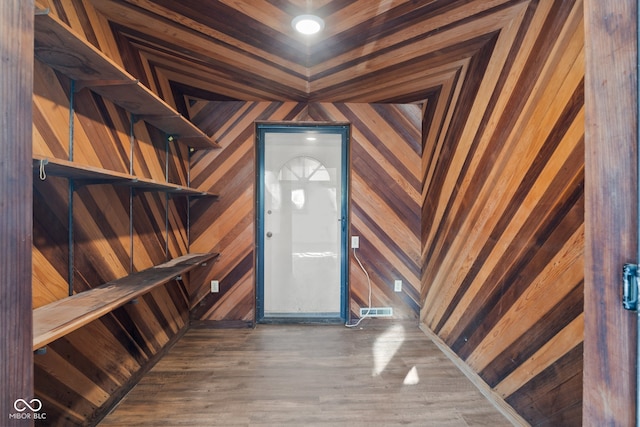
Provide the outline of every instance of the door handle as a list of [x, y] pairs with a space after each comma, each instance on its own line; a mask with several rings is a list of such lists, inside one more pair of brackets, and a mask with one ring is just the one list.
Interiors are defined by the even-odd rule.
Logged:
[[273, 234], [271, 233], [273, 232], [268, 231], [266, 234], [267, 239], [268, 238], [271, 238]]

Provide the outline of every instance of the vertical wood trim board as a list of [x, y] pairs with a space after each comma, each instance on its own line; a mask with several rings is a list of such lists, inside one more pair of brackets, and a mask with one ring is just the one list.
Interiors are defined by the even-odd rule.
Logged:
[[21, 415], [14, 408], [14, 404], [19, 398], [29, 402], [33, 396], [33, 354], [29, 347], [32, 340], [31, 302], [32, 291], [30, 287], [31, 269], [32, 210], [31, 187], [32, 178], [31, 161], [32, 138], [31, 133], [33, 70], [33, 55], [28, 47], [33, 45], [33, 1], [5, 1], [0, 6], [0, 39], [12, 41], [0, 43], [0, 55], [2, 62], [2, 78], [0, 82], [0, 144], [2, 155], [0, 162], [0, 259], [0, 361], [0, 387], [1, 392], [0, 409], [3, 424], [9, 426], [25, 425], [25, 421], [15, 415]]
[[636, 1], [603, 2], [587, 0], [585, 4], [586, 33], [586, 176], [585, 213], [586, 233], [585, 255], [586, 259], [585, 282], [585, 369], [583, 422], [585, 426], [616, 425], [635, 425], [636, 361], [636, 314], [624, 310], [621, 303], [621, 270], [624, 263], [636, 261], [638, 216], [637, 159], [637, 49]]

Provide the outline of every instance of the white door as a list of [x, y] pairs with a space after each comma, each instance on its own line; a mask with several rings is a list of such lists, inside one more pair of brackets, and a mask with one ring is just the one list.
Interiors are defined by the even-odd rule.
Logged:
[[317, 128], [297, 128], [284, 131], [270, 131], [263, 134], [263, 156], [261, 216], [262, 250], [262, 293], [261, 321], [341, 320], [341, 307], [344, 287], [342, 274], [343, 250], [343, 133], [331, 133], [319, 132]]

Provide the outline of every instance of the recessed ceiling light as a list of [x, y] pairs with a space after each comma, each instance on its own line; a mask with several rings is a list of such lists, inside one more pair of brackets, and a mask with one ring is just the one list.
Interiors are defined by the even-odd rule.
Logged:
[[309, 35], [316, 34], [324, 28], [324, 21], [320, 18], [314, 15], [301, 15], [294, 18], [292, 22], [292, 27], [302, 34]]

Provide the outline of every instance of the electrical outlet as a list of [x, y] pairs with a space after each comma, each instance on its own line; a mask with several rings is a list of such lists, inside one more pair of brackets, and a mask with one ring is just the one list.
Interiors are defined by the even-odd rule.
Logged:
[[394, 292], [402, 292], [402, 280], [395, 280], [394, 283]]
[[351, 247], [352, 249], [356, 249], [359, 248], [359, 236], [352, 236], [351, 239]]
[[217, 280], [211, 280], [211, 293], [218, 293], [219, 291], [219, 281]]

